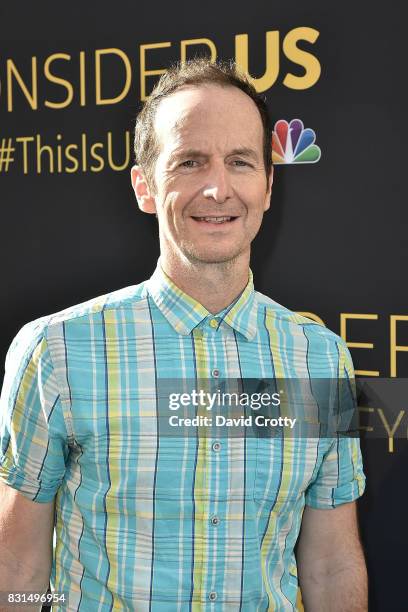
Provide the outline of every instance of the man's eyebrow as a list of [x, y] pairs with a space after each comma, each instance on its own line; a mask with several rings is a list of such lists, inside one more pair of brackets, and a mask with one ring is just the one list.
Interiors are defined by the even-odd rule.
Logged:
[[206, 155], [204, 152], [197, 149], [190, 148], [186, 149], [181, 148], [176, 150], [170, 155], [169, 160], [170, 163], [181, 158], [194, 157], [205, 157]]
[[256, 151], [255, 150], [248, 147], [244, 147], [242, 148], [238, 148], [233, 150], [229, 155], [231, 156], [235, 155], [247, 157], [254, 159], [256, 161], [258, 161], [258, 155]]
[[[207, 157], [208, 155], [204, 152], [198, 149], [189, 148], [185, 149], [180, 148], [172, 153], [169, 158], [169, 163], [173, 163], [175, 161], [181, 158], [188, 158]], [[240, 148], [237, 148], [228, 153], [227, 157], [234, 156], [241, 156], [250, 158], [256, 161], [259, 161], [258, 155], [256, 151], [248, 147], [244, 147]]]

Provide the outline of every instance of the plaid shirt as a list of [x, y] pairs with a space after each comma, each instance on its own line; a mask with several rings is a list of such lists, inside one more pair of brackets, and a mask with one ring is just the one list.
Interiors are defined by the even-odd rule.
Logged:
[[345, 342], [324, 327], [285, 308], [254, 289], [251, 270], [246, 288], [231, 305], [215, 315], [181, 290], [162, 272], [160, 260], [150, 280], [32, 322], [19, 331], [8, 353], [1, 401], [0, 478], [34, 502], [49, 502], [56, 496], [56, 537], [51, 582], [53, 589], [67, 594], [66, 610], [90, 611], [127, 610], [167, 612], [296, 610], [297, 570], [293, 549], [298, 536], [305, 503], [315, 508], [332, 508], [360, 497], [365, 485], [358, 439], [326, 439], [214, 438], [203, 437], [159, 438], [154, 423], [158, 379], [163, 378], [193, 378], [354, 377], [353, 366]]

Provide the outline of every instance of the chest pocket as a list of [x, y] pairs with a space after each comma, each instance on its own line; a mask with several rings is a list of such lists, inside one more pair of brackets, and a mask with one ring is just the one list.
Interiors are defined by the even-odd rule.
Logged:
[[256, 461], [256, 468], [254, 484], [254, 498], [268, 513], [272, 510], [277, 513], [291, 510], [296, 503], [302, 498], [306, 489], [311, 482], [318, 469], [318, 439], [282, 437], [263, 437], [257, 439]]

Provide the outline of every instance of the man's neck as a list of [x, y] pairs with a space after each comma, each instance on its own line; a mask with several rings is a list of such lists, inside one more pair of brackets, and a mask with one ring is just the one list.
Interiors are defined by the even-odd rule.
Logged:
[[249, 277], [249, 257], [238, 257], [235, 261], [219, 264], [193, 263], [189, 261], [181, 261], [177, 258], [167, 258], [161, 254], [160, 263], [163, 270], [178, 287], [205, 307], [211, 314], [215, 314], [231, 304], [246, 287]]

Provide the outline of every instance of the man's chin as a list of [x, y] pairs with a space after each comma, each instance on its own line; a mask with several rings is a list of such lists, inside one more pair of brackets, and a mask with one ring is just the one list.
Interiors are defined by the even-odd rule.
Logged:
[[212, 264], [219, 264], [231, 262], [235, 261], [241, 252], [236, 250], [233, 251], [215, 252], [191, 250], [184, 251], [184, 254], [191, 263]]

